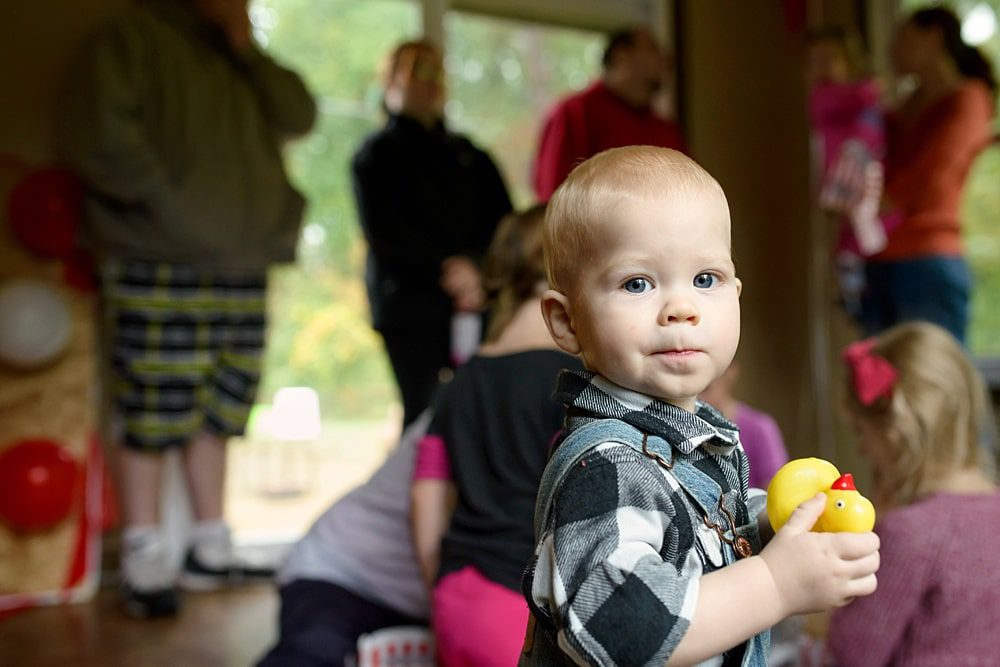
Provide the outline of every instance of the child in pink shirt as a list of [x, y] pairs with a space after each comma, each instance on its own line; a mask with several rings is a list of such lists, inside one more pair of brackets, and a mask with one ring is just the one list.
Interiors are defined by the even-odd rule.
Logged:
[[880, 209], [884, 177], [885, 131], [880, 85], [874, 78], [862, 76], [862, 60], [856, 38], [845, 30], [831, 27], [812, 32], [807, 39], [805, 74], [809, 91], [808, 107], [819, 174], [819, 206], [825, 210], [840, 215], [840, 222], [834, 253], [842, 295], [849, 313], [856, 314], [863, 283], [863, 260], [883, 250], [887, 242], [887, 232], [895, 216], [880, 216]]

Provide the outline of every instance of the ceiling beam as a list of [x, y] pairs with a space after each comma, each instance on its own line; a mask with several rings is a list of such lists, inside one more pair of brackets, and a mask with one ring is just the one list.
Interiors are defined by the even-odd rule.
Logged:
[[[636, 24], [653, 25], [660, 16], [660, 10], [657, 6], [662, 0], [574, 0], [570, 2], [563, 0], [451, 0], [447, 2], [450, 9], [556, 25], [605, 32]], [[445, 0], [423, 0], [432, 2]]]

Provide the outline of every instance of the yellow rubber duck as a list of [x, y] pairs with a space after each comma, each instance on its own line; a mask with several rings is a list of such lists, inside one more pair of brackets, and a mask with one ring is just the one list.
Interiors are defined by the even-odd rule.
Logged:
[[777, 470], [769, 485], [767, 492], [767, 512], [772, 528], [776, 531], [782, 527], [796, 507], [819, 492], [827, 494], [827, 506], [812, 530], [819, 532], [867, 532], [873, 529], [875, 521], [875, 511], [871, 502], [857, 491], [851, 473], [842, 475], [833, 464], [822, 459], [810, 457], [792, 460]]

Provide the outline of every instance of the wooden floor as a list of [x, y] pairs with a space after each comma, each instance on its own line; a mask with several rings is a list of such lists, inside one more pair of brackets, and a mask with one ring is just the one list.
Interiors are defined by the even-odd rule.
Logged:
[[46, 665], [85, 666], [225, 666], [242, 667], [254, 664], [271, 645], [276, 636], [277, 594], [272, 586], [255, 586], [226, 592], [185, 594], [181, 612], [176, 618], [140, 621], [125, 616], [116, 608], [117, 598], [115, 589], [104, 589], [89, 603], [26, 610], [0, 621], [0, 666], [9, 667]]

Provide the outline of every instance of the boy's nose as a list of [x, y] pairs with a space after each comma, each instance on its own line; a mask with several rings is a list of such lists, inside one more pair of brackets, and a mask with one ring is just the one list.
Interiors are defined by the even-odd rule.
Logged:
[[668, 299], [661, 310], [658, 320], [661, 325], [680, 323], [698, 324], [700, 317], [698, 310], [693, 301], [688, 298], [679, 295]]

